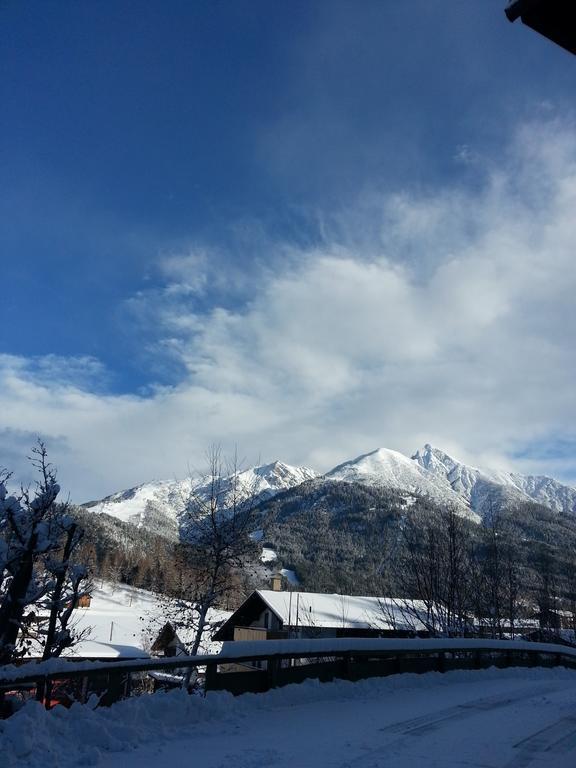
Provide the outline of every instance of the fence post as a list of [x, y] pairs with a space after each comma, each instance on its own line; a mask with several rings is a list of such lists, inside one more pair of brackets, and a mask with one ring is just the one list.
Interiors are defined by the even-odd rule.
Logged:
[[445, 653], [441, 651], [438, 655], [437, 670], [442, 673], [445, 672]]
[[206, 665], [205, 680], [205, 690], [217, 690], [217, 664], [212, 662]]
[[349, 652], [346, 652], [342, 654], [340, 669], [340, 674], [341, 678], [346, 680], [350, 680], [351, 664], [351, 656]]
[[277, 659], [268, 659], [267, 664], [267, 683], [268, 689], [274, 688], [277, 686], [278, 676], [278, 671], [280, 667], [280, 661]]
[[121, 671], [117, 670], [113, 670], [107, 676], [107, 685], [104, 692], [100, 698], [98, 706], [101, 707], [105, 706], [107, 707], [121, 699], [125, 689], [125, 679]]

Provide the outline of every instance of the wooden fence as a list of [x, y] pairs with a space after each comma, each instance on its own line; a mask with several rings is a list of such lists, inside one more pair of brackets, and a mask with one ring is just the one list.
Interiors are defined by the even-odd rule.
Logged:
[[225, 643], [221, 654], [121, 661], [95, 662], [58, 659], [42, 663], [0, 668], [0, 693], [30, 685], [49, 691], [56, 682], [66, 681], [82, 693], [78, 698], [83, 701], [93, 690], [99, 692], [102, 704], [108, 704], [130, 693], [132, 679], [152, 672], [179, 673], [190, 668], [205, 668], [205, 687], [207, 691], [226, 690], [236, 694], [265, 691], [272, 688], [313, 678], [324, 682], [339, 679], [354, 680], [403, 673], [443, 672], [456, 669], [480, 669], [489, 667], [538, 666], [562, 666], [576, 668], [576, 648], [544, 643], [471, 639], [347, 639], [242, 641]]

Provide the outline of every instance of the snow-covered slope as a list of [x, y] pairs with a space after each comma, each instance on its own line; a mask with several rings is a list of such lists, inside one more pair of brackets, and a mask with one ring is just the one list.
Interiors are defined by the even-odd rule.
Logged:
[[90, 502], [82, 505], [95, 513], [105, 513], [126, 522], [175, 538], [178, 533], [178, 518], [192, 490], [192, 482], [189, 478], [183, 481], [161, 481], [146, 483], [136, 487], [110, 495], [99, 501]]
[[[289, 489], [318, 476], [315, 471], [306, 467], [294, 467], [279, 461], [273, 463], [247, 469], [236, 476], [230, 476], [223, 479], [221, 490], [227, 498], [224, 503], [231, 503], [234, 495], [234, 488], [239, 499], [257, 497], [259, 501], [270, 498], [280, 491]], [[203, 498], [209, 499], [211, 491], [210, 481], [201, 479], [193, 484], [194, 493]]]
[[[65, 651], [64, 656], [91, 658], [130, 658], [147, 657], [149, 649], [167, 620], [166, 612], [167, 597], [128, 585], [98, 580], [90, 592], [92, 601], [89, 607], [75, 609], [72, 618], [73, 632], [81, 640]], [[210, 608], [205, 638], [202, 642], [203, 652], [219, 652], [221, 644], [211, 639], [215, 627], [230, 617], [231, 612]], [[39, 650], [33, 643], [25, 655], [34, 657], [38, 655]], [[180, 631], [182, 642], [192, 641]]]
[[[427, 444], [410, 458], [397, 451], [381, 448], [339, 465], [323, 476], [326, 480], [370, 484], [401, 492], [407, 496], [422, 495], [441, 505], [452, 504], [463, 514], [477, 521], [492, 510], [518, 502], [535, 501], [555, 511], [576, 514], [576, 489], [544, 476], [531, 476], [469, 466], [455, 459], [442, 450]], [[179, 518], [192, 494], [208, 500], [211, 490], [207, 478], [188, 479], [181, 481], [163, 481], [147, 483], [83, 506], [97, 513], [106, 513], [127, 522], [176, 538], [178, 534]], [[277, 462], [249, 469], [236, 476], [236, 486], [233, 477], [222, 478], [220, 490], [225, 501], [231, 501], [235, 486], [239, 498], [252, 497], [262, 501], [311, 479], [323, 480], [314, 471], [305, 467], [296, 467]]]
[[481, 514], [485, 514], [495, 505], [530, 500], [540, 503], [558, 512], [576, 513], [576, 489], [544, 476], [532, 476], [487, 469], [481, 469], [463, 464], [439, 449], [427, 444], [423, 449], [416, 452], [412, 458], [414, 462], [437, 480], [447, 482], [456, 494], [467, 501], [474, 510]]
[[[182, 480], [161, 481], [146, 483], [131, 489], [113, 494], [101, 500], [87, 503], [83, 506], [96, 513], [105, 513], [130, 523], [147, 528], [161, 534], [177, 537], [179, 517], [185, 509], [192, 494], [200, 499], [209, 499], [211, 493], [210, 480], [200, 477]], [[233, 499], [234, 487], [240, 500], [250, 497], [264, 500], [283, 490], [291, 488], [316, 477], [316, 472], [306, 467], [294, 467], [277, 461], [270, 464], [251, 468], [239, 473], [235, 478], [232, 476], [222, 479], [219, 490], [225, 504]]]
[[325, 479], [352, 482], [359, 482], [381, 486], [410, 494], [426, 496], [440, 504], [453, 504], [464, 514], [476, 518], [468, 500], [455, 492], [445, 477], [440, 473], [433, 473], [416, 461], [396, 451], [382, 448], [339, 465], [325, 475]]
[[531, 476], [469, 466], [455, 459], [442, 450], [428, 444], [409, 458], [398, 452], [382, 448], [339, 465], [325, 475], [326, 479], [366, 483], [426, 496], [441, 504], [452, 503], [477, 519], [504, 505], [510, 506], [517, 502], [535, 501], [555, 511], [576, 514], [576, 489], [544, 476]]

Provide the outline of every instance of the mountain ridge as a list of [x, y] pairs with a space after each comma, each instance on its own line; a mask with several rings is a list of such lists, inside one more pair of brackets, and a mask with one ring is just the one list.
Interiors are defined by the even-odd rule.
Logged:
[[409, 495], [428, 496], [434, 503], [455, 505], [459, 512], [478, 521], [477, 515], [466, 501], [455, 494], [450, 485], [439, 476], [435, 476], [417, 462], [401, 453], [390, 449], [380, 448], [343, 463], [324, 475], [324, 479], [331, 480], [364, 483], [401, 491]]
[[505, 495], [507, 503], [530, 500], [542, 504], [559, 513], [576, 514], [576, 489], [545, 475], [524, 475], [519, 473], [473, 467], [458, 461], [442, 450], [426, 444], [422, 451], [418, 450], [411, 458], [436, 477], [440, 477], [448, 481], [455, 492], [470, 503], [471, 507], [481, 513], [487, 512], [495, 494]]
[[[437, 504], [454, 506], [459, 513], [477, 522], [501, 507], [529, 501], [544, 505], [555, 512], [576, 515], [576, 489], [544, 475], [530, 475], [475, 467], [459, 461], [446, 452], [427, 443], [410, 457], [392, 449], [380, 448], [342, 463], [323, 475], [309, 468], [289, 465], [279, 461], [250, 468], [223, 479], [222, 490], [225, 495], [233, 494], [235, 486], [243, 496], [249, 496], [260, 504], [278, 494], [310, 480], [342, 481], [371, 485], [398, 491], [406, 497], [423, 496]], [[206, 499], [210, 492], [209, 478], [195, 477], [177, 481], [157, 481], [140, 485], [82, 505], [95, 513], [105, 512], [122, 520], [158, 532], [177, 537], [179, 517], [192, 494]]]
[[[211, 478], [199, 476], [186, 478], [182, 480], [163, 480], [146, 483], [107, 496], [102, 499], [85, 503], [80, 506], [97, 514], [105, 513], [126, 522], [178, 539], [179, 519], [192, 495], [204, 500], [209, 498], [211, 491]], [[294, 467], [277, 460], [268, 464], [249, 468], [238, 473], [223, 478], [219, 491], [223, 494], [225, 505], [227, 497], [231, 499], [235, 488], [241, 499], [252, 498], [260, 503], [279, 493], [318, 476], [315, 471], [306, 467]]]

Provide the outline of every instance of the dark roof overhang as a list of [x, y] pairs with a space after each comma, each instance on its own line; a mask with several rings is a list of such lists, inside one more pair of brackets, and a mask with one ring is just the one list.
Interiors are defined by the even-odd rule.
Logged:
[[257, 591], [254, 591], [217, 631], [212, 638], [218, 641], [228, 641], [234, 639], [234, 626], [248, 626], [259, 617], [263, 610], [270, 607]]
[[574, 54], [576, 54], [576, 5], [570, 0], [512, 0], [505, 9], [506, 17], [512, 22], [520, 18], [523, 23], [542, 35]]

